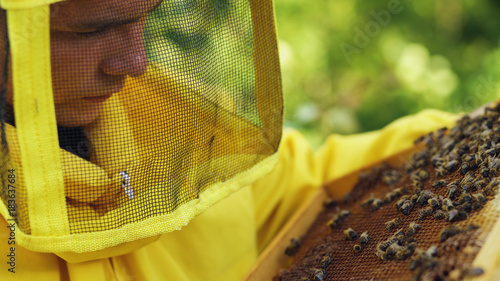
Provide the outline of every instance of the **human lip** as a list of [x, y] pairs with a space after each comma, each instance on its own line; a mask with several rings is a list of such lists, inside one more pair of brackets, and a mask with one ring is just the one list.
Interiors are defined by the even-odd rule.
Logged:
[[105, 101], [111, 97], [112, 95], [113, 94], [109, 94], [105, 95], [89, 97], [84, 97], [83, 99], [90, 102], [95, 103], [101, 103]]

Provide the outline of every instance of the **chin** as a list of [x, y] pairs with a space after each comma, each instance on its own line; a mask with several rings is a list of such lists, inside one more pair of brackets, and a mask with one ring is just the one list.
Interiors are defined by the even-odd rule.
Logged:
[[57, 125], [64, 127], [83, 127], [89, 125], [95, 121], [99, 116], [102, 109], [102, 105], [95, 105], [91, 107], [84, 106], [77, 108], [73, 106], [59, 109], [56, 106], [56, 111]]

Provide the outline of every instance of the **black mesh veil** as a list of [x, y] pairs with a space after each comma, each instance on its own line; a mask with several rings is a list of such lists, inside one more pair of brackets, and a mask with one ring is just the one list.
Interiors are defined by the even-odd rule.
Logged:
[[[268, 1], [232, 0], [173, 0], [169, 1], [113, 0], [70, 0], [54, 1], [27, 1], [25, 6], [8, 0], [1, 7], [7, 11], [7, 33], [1, 47], [9, 54], [3, 67], [3, 89], [0, 96], [2, 131], [2, 216], [16, 220], [21, 231], [20, 243], [32, 250], [60, 252], [90, 252], [179, 229], [192, 218], [218, 201], [269, 171], [276, 159], [276, 152], [281, 134], [282, 107], [280, 77], [272, 3]], [[9, 209], [9, 179], [15, 179], [15, 207]], [[22, 22], [32, 24], [23, 30]], [[51, 64], [44, 69], [44, 59]], [[40, 223], [45, 219], [52, 224], [48, 225]], [[52, 215], [44, 215], [48, 207]], [[23, 56], [30, 57], [31, 65]]]

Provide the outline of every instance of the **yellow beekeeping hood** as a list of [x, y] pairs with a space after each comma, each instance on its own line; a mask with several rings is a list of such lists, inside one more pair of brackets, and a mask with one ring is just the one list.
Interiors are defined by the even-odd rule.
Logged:
[[[6, 10], [8, 34], [0, 47], [9, 51], [0, 61], [3, 75], [1, 100], [2, 126], [1, 198], [0, 211], [5, 220], [16, 223], [16, 243], [30, 250], [68, 255], [101, 251], [129, 243], [140, 245], [163, 233], [178, 230], [199, 214], [220, 200], [271, 170], [275, 162], [282, 127], [282, 103], [279, 67], [272, 2], [267, 0], [165, 1], [146, 14], [145, 22], [135, 36], [111, 36], [125, 31], [140, 19], [129, 20], [116, 27], [108, 26], [87, 30], [53, 30], [53, 22], [62, 13], [69, 16], [75, 2], [79, 15], [93, 15], [85, 10], [87, 6], [101, 1], [71, 0], [62, 3], [57, 0], [0, 0], [1, 7]], [[87, 43], [85, 50], [108, 52], [103, 60], [114, 60], [113, 48], [144, 48], [147, 56], [147, 69], [139, 75], [126, 75], [107, 65], [92, 69], [93, 55], [72, 56], [67, 50], [80, 48]], [[93, 80], [80, 81], [95, 72], [96, 79], [125, 77], [123, 85], [103, 98]], [[61, 110], [69, 115], [89, 107], [97, 112], [90, 121], [66, 127], [57, 112]], [[148, 1], [123, 1], [129, 4], [126, 11], [109, 9], [112, 20], [142, 8]], [[76, 104], [58, 105], [56, 96], [72, 97]], [[67, 80], [60, 78], [72, 71], [78, 74]], [[89, 85], [83, 94], [80, 85]], [[9, 90], [14, 100], [9, 103]]]

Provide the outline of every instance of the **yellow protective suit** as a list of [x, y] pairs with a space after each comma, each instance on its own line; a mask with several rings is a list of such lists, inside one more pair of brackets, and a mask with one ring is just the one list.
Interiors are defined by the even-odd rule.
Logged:
[[9, 272], [8, 258], [9, 248], [8, 242], [9, 231], [5, 219], [0, 219], [0, 253], [3, 258], [3, 268], [0, 272], [0, 280], [97, 280], [240, 280], [250, 268], [265, 247], [299, 206], [318, 188], [324, 183], [332, 180], [348, 172], [365, 166], [381, 158], [411, 146], [413, 139], [425, 133], [444, 126], [451, 126], [458, 116], [432, 110], [427, 110], [416, 115], [399, 119], [380, 131], [348, 136], [332, 135], [316, 153], [312, 151], [304, 137], [296, 130], [286, 130], [279, 149], [279, 160], [272, 172], [254, 183], [232, 194], [197, 217], [181, 230], [162, 235], [158, 240], [130, 253], [103, 258], [89, 254], [84, 262], [70, 263], [54, 254], [32, 252], [17, 246], [16, 251], [16, 273]]

